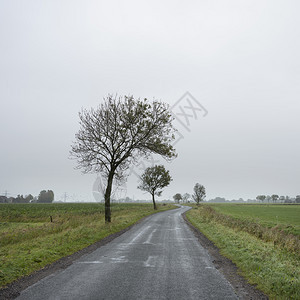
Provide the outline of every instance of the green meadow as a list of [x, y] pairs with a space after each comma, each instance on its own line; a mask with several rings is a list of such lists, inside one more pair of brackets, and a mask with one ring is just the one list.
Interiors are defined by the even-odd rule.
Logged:
[[250, 205], [232, 204], [229, 205], [225, 204], [212, 204], [212, 207], [218, 212], [240, 219], [247, 219], [261, 224], [264, 226], [271, 228], [276, 226], [280, 227], [288, 233], [291, 233], [300, 236], [300, 205], [268, 204], [248, 204]]

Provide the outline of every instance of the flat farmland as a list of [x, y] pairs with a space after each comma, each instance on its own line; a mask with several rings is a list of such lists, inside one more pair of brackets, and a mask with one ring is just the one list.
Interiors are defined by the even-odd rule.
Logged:
[[216, 211], [233, 217], [239, 219], [245, 219], [253, 221], [259, 223], [264, 226], [270, 228], [278, 226], [288, 233], [300, 236], [300, 205], [268, 204], [241, 204], [210, 204]]
[[[69, 204], [0, 204], [0, 288], [11, 282], [25, 275], [27, 275], [63, 257], [76, 252], [94, 243], [135, 223], [140, 219], [155, 212], [152, 204], [112, 204], [112, 221], [109, 225], [104, 223], [104, 205], [96, 203], [76, 204]], [[158, 205], [158, 211], [168, 210], [175, 207], [171, 205]]]

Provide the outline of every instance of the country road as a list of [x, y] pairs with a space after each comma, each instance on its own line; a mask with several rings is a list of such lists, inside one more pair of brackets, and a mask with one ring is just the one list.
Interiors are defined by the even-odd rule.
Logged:
[[181, 214], [190, 208], [184, 207], [177, 209], [156, 214], [149, 217], [125, 233], [104, 246], [89, 254], [83, 256], [66, 269], [57, 272], [45, 278], [23, 291], [17, 299], [21, 300], [48, 299], [169, 299], [238, 299], [232, 287], [214, 266], [209, 255], [199, 243], [197, 239], [182, 218]]

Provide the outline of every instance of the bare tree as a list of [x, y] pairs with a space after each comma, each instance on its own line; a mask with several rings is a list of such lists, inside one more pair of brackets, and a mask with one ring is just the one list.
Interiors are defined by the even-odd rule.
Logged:
[[75, 135], [76, 140], [73, 144], [70, 153], [72, 158], [76, 159], [78, 164], [78, 168], [82, 168], [84, 173], [93, 172], [100, 172], [106, 179], [106, 187], [104, 192], [105, 206], [105, 222], [111, 222], [111, 217], [110, 200], [113, 181], [117, 181], [124, 180], [127, 176], [126, 172], [131, 164], [134, 164], [140, 156], [147, 156], [151, 153], [159, 154], [168, 159], [176, 156], [175, 151], [171, 144], [174, 137], [174, 129], [172, 125], [173, 118], [170, 112], [167, 104], [156, 100], [151, 103], [146, 99], [142, 100], [132, 98], [134, 96], [114, 97], [110, 95], [105, 98], [103, 103], [96, 109], [84, 109], [79, 113], [80, 121], [80, 131]]
[[194, 194], [192, 196], [195, 202], [198, 204], [202, 201], [203, 201], [206, 195], [205, 187], [202, 185], [198, 183], [196, 183], [194, 187]]
[[186, 193], [182, 195], [182, 198], [183, 202], [187, 203], [189, 200], [191, 196], [189, 193]]
[[175, 202], [179, 203], [180, 200], [182, 200], [182, 195], [179, 193], [178, 193], [174, 195], [173, 198], [175, 201]]
[[141, 184], [137, 187], [140, 189], [149, 192], [152, 196], [153, 205], [155, 210], [157, 209], [155, 201], [155, 195], [160, 196], [162, 192], [162, 190], [161, 189], [169, 185], [169, 184], [172, 179], [170, 175], [168, 169], [167, 171], [163, 165], [154, 165], [156, 166], [147, 168], [140, 178], [141, 180]]

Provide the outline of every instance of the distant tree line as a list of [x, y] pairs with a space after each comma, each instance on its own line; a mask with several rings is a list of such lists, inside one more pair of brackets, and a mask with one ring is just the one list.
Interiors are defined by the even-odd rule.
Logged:
[[225, 199], [227, 198], [221, 197], [215, 197], [215, 198], [208, 200], [208, 202], [217, 203], [243, 203], [247, 202], [248, 203], [255, 203], [258, 201], [251, 199], [245, 200], [242, 198], [230, 200]]
[[[300, 195], [298, 195], [294, 197], [284, 196], [280, 196], [276, 194], [274, 194], [270, 196], [268, 195], [258, 195], [255, 199], [251, 199], [245, 200], [242, 198], [240, 198], [236, 200], [227, 200], [226, 198], [222, 197], [216, 197], [207, 201], [207, 202], [218, 203], [257, 203], [257, 201], [261, 201], [263, 203], [300, 203]], [[174, 201], [177, 203], [187, 203], [191, 201], [189, 200], [194, 200], [197, 204], [201, 203], [199, 202], [204, 200], [205, 196], [205, 187], [199, 184], [196, 184], [194, 188], [194, 193], [195, 194], [191, 195], [187, 193], [183, 194], [177, 193], [173, 196]]]
[[288, 196], [280, 196], [276, 194], [274, 194], [270, 196], [268, 195], [259, 195], [255, 198], [259, 201], [263, 202], [265, 201], [269, 203], [271, 200], [273, 203], [277, 203], [277, 201], [281, 203], [300, 203], [300, 195], [298, 195], [294, 198], [292, 198]]
[[42, 190], [39, 194], [39, 195], [35, 197], [30, 194], [25, 196], [21, 195], [17, 195], [17, 197], [14, 197], [0, 196], [0, 203], [52, 203], [54, 200], [54, 192], [51, 190], [45, 191], [47, 190]]
[[218, 203], [258, 203], [256, 202], [260, 201], [263, 203], [300, 203], [300, 194], [295, 197], [283, 196], [279, 196], [275, 194], [270, 196], [262, 195], [257, 196], [256, 199], [249, 199], [245, 200], [242, 198], [237, 199], [229, 200], [223, 197], [216, 197], [207, 201], [207, 202]]

